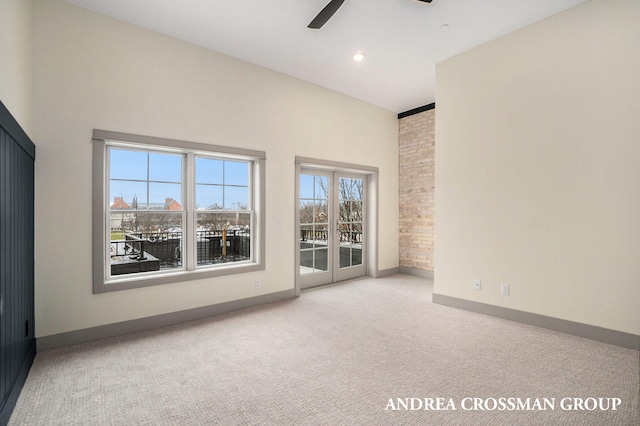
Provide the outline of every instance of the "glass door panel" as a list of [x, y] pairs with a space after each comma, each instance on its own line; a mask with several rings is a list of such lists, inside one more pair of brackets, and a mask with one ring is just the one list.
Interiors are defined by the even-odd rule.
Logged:
[[324, 172], [309, 171], [300, 174], [299, 220], [300, 224], [299, 247], [299, 272], [311, 286], [331, 282], [330, 229], [330, 212], [329, 208], [330, 184], [331, 175]]
[[365, 222], [364, 199], [366, 180], [364, 176], [349, 176], [333, 171], [302, 169], [299, 176], [299, 269], [301, 289], [366, 275], [365, 254]]
[[336, 174], [336, 189], [338, 196], [337, 228], [339, 249], [337, 263], [339, 267], [335, 274], [335, 280], [347, 279], [366, 274], [363, 260], [364, 242], [364, 198], [366, 181], [364, 177]]

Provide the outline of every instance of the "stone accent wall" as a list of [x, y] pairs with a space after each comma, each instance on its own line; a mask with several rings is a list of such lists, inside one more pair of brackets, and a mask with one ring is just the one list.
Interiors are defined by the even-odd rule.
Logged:
[[400, 267], [433, 272], [434, 234], [434, 207], [435, 135], [435, 108], [399, 119], [399, 205]]

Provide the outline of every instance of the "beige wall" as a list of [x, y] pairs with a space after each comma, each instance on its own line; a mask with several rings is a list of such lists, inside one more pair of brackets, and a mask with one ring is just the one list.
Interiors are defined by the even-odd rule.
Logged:
[[[437, 67], [436, 222], [435, 293], [510, 308], [640, 335], [640, 166], [640, 101], [640, 25], [640, 3], [636, 0], [593, 0], [440, 63]], [[511, 296], [501, 296], [498, 287], [503, 283], [511, 284]], [[482, 279], [482, 291], [472, 290], [473, 279]]]
[[[39, 146], [36, 168], [36, 320], [38, 337], [292, 289], [294, 285], [294, 248], [296, 233], [294, 227], [294, 183], [295, 155], [379, 167], [380, 192], [379, 270], [398, 267], [398, 216], [397, 119], [396, 114], [304, 82], [85, 10], [58, 0], [34, 3], [34, 134]], [[266, 151], [266, 271], [205, 280], [93, 295], [91, 279], [91, 135], [94, 128]], [[254, 280], [262, 279], [263, 289], [255, 290]], [[278, 228], [278, 220], [283, 219], [284, 229]]]
[[399, 233], [400, 267], [416, 270], [433, 272], [434, 228], [434, 217], [435, 197], [434, 182], [435, 162], [434, 158], [435, 140], [435, 110], [431, 109], [399, 120]]
[[32, 4], [31, 0], [0, 0], [0, 56], [1, 60], [0, 73], [0, 99], [18, 122], [26, 133], [31, 137], [32, 74], [31, 69], [31, 16]]

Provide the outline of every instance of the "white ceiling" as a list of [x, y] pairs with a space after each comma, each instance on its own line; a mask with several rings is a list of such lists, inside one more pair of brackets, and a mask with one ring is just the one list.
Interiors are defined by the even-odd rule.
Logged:
[[[398, 113], [435, 102], [435, 63], [585, 1], [581, 0], [433, 0], [432, 4], [411, 0], [347, 0], [321, 30], [307, 29], [308, 24], [330, 0], [66, 0], [71, 3], [292, 76], [322, 86]], [[357, 63], [351, 58], [356, 51], [365, 51], [366, 59]]]

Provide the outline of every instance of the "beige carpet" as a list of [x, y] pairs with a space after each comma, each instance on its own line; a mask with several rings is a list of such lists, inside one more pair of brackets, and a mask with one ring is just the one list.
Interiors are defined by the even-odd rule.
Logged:
[[[637, 351], [430, 303], [432, 283], [420, 278], [398, 275], [382, 279], [365, 279], [303, 293], [301, 298], [161, 329], [46, 352], [38, 353], [9, 425], [445, 425], [638, 425], [640, 356]], [[568, 410], [567, 398], [579, 398], [588, 405], [591, 398], [620, 398], [618, 410]], [[396, 398], [417, 409], [428, 398], [457, 409], [444, 411], [405, 409]], [[500, 409], [500, 400], [506, 409], [528, 400], [530, 410]], [[479, 409], [474, 409], [473, 398], [480, 398]]]

